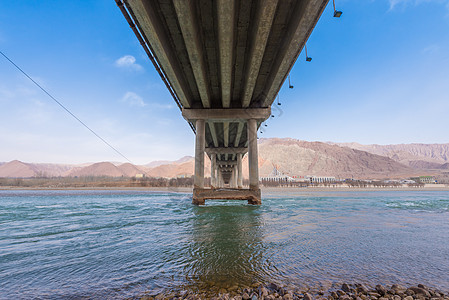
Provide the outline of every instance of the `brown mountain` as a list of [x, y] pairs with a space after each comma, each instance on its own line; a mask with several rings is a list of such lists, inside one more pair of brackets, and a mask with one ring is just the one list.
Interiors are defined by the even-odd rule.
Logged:
[[20, 177], [24, 178], [29, 177], [54, 177], [65, 176], [72, 170], [79, 167], [74, 165], [60, 164], [36, 163], [27, 163], [16, 160], [10, 162], [1, 164], [0, 167], [0, 177]]
[[272, 138], [272, 139], [259, 139], [259, 158], [260, 172], [261, 176], [267, 175], [272, 170], [274, 165], [286, 174], [300, 176], [308, 175], [325, 176], [333, 176], [341, 178], [372, 178], [399, 177], [411, 174], [416, 173], [412, 168], [403, 165], [387, 157], [381, 156], [358, 150], [320, 142], [309, 142], [292, 139], [284, 139]]
[[123, 176], [132, 177], [137, 175], [135, 174], [144, 174], [145, 172], [144, 170], [139, 167], [134, 165], [130, 163], [125, 163], [118, 166], [116, 167], [125, 175]]
[[432, 170], [445, 170], [449, 169], [449, 163], [444, 163], [444, 164], [426, 161], [420, 160], [410, 160], [412, 161], [408, 161], [408, 165], [413, 168], [415, 169]]
[[356, 143], [329, 143], [332, 144], [368, 152], [370, 153], [388, 157], [398, 162], [414, 168], [425, 169], [445, 169], [444, 164], [449, 163], [449, 144], [408, 144], [386, 145], [378, 145], [374, 144], [370, 145], [364, 145]]
[[[416, 174], [415, 170], [409, 167], [403, 165], [389, 158], [345, 147], [318, 142], [309, 142], [292, 139], [259, 139], [259, 169], [260, 176], [267, 176], [273, 169], [275, 165], [283, 172], [290, 175], [302, 176], [307, 175], [328, 176], [332, 176], [344, 178], [350, 177], [361, 178], [372, 178], [401, 177]], [[192, 156], [186, 163], [175, 163], [163, 164], [148, 170], [147, 174], [151, 176], [161, 177], [192, 176], [194, 171], [194, 159]], [[243, 160], [243, 169], [244, 177], [248, 177], [248, 169], [247, 156]], [[210, 161], [207, 157], [205, 160], [205, 175], [209, 177], [210, 171]]]
[[[179, 177], [192, 176], [194, 172], [194, 158], [190, 156], [186, 156], [171, 163], [159, 165], [156, 167], [148, 169], [146, 174], [150, 176], [159, 177], [169, 177], [167, 178]], [[205, 175], [210, 174], [210, 161], [206, 154], [205, 157]]]
[[36, 176], [39, 172], [39, 170], [32, 164], [25, 163], [17, 160], [13, 160], [13, 161], [3, 164], [0, 167], [0, 177], [13, 177], [11, 178], [20, 177], [32, 177]]
[[193, 160], [191, 159], [195, 159], [191, 156], [185, 156], [175, 161], [170, 161], [166, 160], [162, 161], [153, 161], [145, 165], [145, 167], [152, 168], [154, 168], [163, 165], [175, 164], [179, 164], [187, 162]]
[[[306, 175], [364, 178], [406, 177], [413, 175], [426, 175], [427, 169], [449, 170], [448, 158], [449, 144], [435, 145], [427, 145], [419, 144], [378, 146], [380, 145], [340, 144], [303, 141], [285, 138], [259, 139], [259, 158], [260, 176], [267, 176], [272, 170], [275, 165], [283, 172], [289, 175], [302, 176]], [[130, 177], [142, 173], [148, 176], [161, 177], [167, 177], [192, 176], [194, 171], [194, 157], [187, 156], [175, 161], [160, 161], [151, 163], [145, 166], [136, 166], [129, 163], [122, 164], [107, 162], [79, 165], [37, 164], [12, 161], [0, 165], [0, 177], [35, 177], [44, 175], [49, 176], [95, 176]], [[243, 160], [243, 171], [244, 177], [248, 177], [248, 166], [246, 155]], [[205, 156], [205, 175], [210, 176], [210, 160]], [[379, 155], [371, 152], [383, 153], [387, 156]], [[368, 149], [366, 151], [354, 148]], [[406, 162], [405, 166], [399, 162]]]
[[80, 177], [85, 176], [102, 176], [117, 177], [126, 176], [125, 172], [119, 169], [119, 167], [118, 167], [113, 164], [109, 162], [99, 162], [101, 163], [96, 163], [86, 167], [73, 170], [67, 175], [72, 177], [76, 176]]
[[38, 172], [37, 176], [46, 176], [50, 177], [55, 176], [55, 177], [64, 176], [74, 168], [76, 167], [75, 165], [57, 164], [40, 163], [38, 164], [35, 163], [31, 164], [32, 163], [28, 164], [31, 165], [38, 170]]

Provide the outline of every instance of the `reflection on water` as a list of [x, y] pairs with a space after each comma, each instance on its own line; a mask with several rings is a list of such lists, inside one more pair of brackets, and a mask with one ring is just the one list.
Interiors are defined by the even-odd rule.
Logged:
[[184, 266], [184, 271], [188, 280], [188, 286], [192, 288], [207, 289], [214, 288], [218, 289], [223, 287], [228, 288], [235, 286], [245, 286], [261, 280], [269, 274], [268, 268], [273, 265], [264, 260], [263, 229], [261, 222], [261, 207], [245, 205], [230, 205], [216, 200], [204, 207], [194, 207], [193, 212], [192, 229], [189, 250], [189, 263]]
[[208, 201], [204, 207], [192, 206], [190, 194], [138, 192], [134, 191], [0, 191], [0, 299], [35, 298], [117, 298], [134, 297], [150, 290], [154, 292], [173, 289], [207, 290], [250, 285], [256, 282], [289, 284], [304, 288], [327, 288], [333, 283], [363, 283], [369, 285], [397, 283], [406, 286], [422, 284], [449, 291], [449, 216], [449, 192], [350, 192], [314, 193], [288, 192], [264, 195], [262, 206], [251, 206], [239, 201]]

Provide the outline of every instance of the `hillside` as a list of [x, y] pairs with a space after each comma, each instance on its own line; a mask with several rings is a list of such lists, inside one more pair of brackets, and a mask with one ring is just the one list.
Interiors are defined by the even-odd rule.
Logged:
[[154, 168], [163, 165], [176, 164], [180, 164], [191, 161], [193, 159], [195, 159], [191, 156], [185, 156], [175, 161], [170, 161], [166, 160], [162, 161], [154, 161], [149, 163], [145, 165], [145, 167], [150, 168]]
[[413, 169], [403, 165], [387, 157], [381, 156], [358, 150], [320, 142], [309, 142], [292, 139], [282, 139], [275, 138], [271, 139], [259, 139], [259, 155], [260, 173], [262, 176], [268, 174], [272, 169], [274, 165], [287, 174], [302, 176], [306, 175], [333, 176], [343, 178], [378, 178], [402, 176], [416, 173]]
[[[449, 169], [449, 144], [431, 145], [418, 144], [402, 145], [363, 145], [354, 143], [338, 144], [334, 143], [310, 142], [293, 139], [270, 138], [272, 139], [259, 139], [259, 158], [260, 176], [266, 176], [273, 170], [274, 164], [283, 172], [289, 175], [303, 176], [307, 175], [326, 176], [333, 176], [341, 178], [367, 178], [406, 177], [414, 175], [429, 175]], [[127, 163], [118, 163], [104, 162], [91, 164], [73, 165], [24, 163], [17, 160], [0, 164], [0, 177], [78, 176], [76, 177], [89, 176], [131, 177], [137, 174], [144, 174], [155, 177], [182, 177], [194, 175], [194, 158], [189, 155], [175, 161], [156, 161], [142, 166], [138, 166]], [[205, 154], [205, 175], [210, 176], [210, 159]], [[244, 177], [248, 178], [248, 170], [247, 155], [243, 160], [243, 171]]]
[[67, 175], [72, 177], [79, 176], [77, 177], [86, 176], [104, 176], [117, 177], [126, 176], [126, 174], [116, 166], [113, 164], [109, 162], [99, 162], [101, 163], [96, 163], [86, 167], [73, 170]]
[[130, 163], [125, 163], [118, 166], [116, 167], [125, 175], [123, 176], [132, 177], [137, 175], [135, 174], [142, 174], [146, 172], [143, 169], [143, 168], [136, 166]]
[[13, 160], [13, 161], [0, 165], [0, 177], [13, 177], [11, 178], [20, 177], [32, 177], [37, 176], [37, 175], [39, 171], [34, 165], [25, 163], [17, 160]]
[[[190, 156], [186, 156], [174, 162], [159, 165], [153, 168], [148, 169], [146, 174], [150, 176], [159, 177], [171, 177], [169, 178], [178, 177], [188, 177], [193, 175], [194, 171], [194, 158]], [[210, 159], [205, 154], [205, 173], [207, 177], [210, 172]]]
[[374, 144], [368, 145], [364, 145], [357, 143], [328, 143], [331, 144], [351, 148], [391, 158], [392, 159], [403, 164], [414, 168], [425, 169], [448, 169], [443, 165], [449, 162], [449, 144], [408, 144], [386, 145], [378, 145]]

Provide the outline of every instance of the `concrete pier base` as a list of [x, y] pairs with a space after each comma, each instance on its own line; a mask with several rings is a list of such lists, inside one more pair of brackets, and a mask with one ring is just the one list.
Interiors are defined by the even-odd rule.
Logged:
[[207, 189], [193, 188], [193, 194], [192, 203], [196, 205], [204, 205], [206, 199], [219, 199], [242, 200], [247, 200], [248, 204], [257, 205], [261, 205], [261, 193], [260, 189], [250, 190], [252, 189]]

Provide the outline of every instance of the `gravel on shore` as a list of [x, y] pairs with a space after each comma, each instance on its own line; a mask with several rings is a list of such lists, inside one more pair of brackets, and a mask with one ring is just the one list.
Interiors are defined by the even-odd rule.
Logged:
[[308, 300], [388, 300], [435, 300], [440, 299], [445, 300], [449, 300], [449, 293], [445, 293], [437, 289], [432, 289], [421, 284], [407, 288], [396, 284], [389, 287], [376, 284], [375, 288], [369, 288], [362, 284], [342, 284], [340, 288], [335, 288], [327, 291], [321, 290], [316, 291], [306, 290], [280, 286], [274, 283], [267, 284], [255, 283], [251, 287], [241, 288], [220, 289], [218, 293], [210, 292], [199, 292], [179, 291], [162, 293], [155, 295], [147, 294], [137, 299], [144, 300], [155, 300], [178, 299], [197, 300], [201, 299], [224, 300], [248, 300], [271, 299], [291, 300], [295, 299]]

